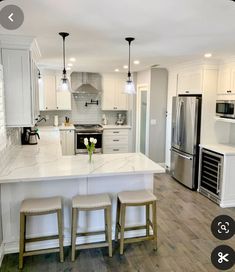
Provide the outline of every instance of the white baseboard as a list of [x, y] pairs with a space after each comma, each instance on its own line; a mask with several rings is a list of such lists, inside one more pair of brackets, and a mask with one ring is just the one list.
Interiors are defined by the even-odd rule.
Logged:
[[234, 208], [235, 206], [235, 200], [233, 201], [224, 201], [220, 203], [220, 207], [225, 208]]
[[[26, 250], [35, 250], [51, 248], [58, 247], [58, 240], [46, 240], [48, 241], [43, 241], [31, 243], [26, 246]], [[19, 244], [18, 240], [13, 242], [9, 242], [4, 244], [3, 250], [4, 254], [18, 253], [19, 251]], [[104, 240], [104, 235], [95, 235], [97, 236], [79, 237], [77, 241], [79, 244], [100, 242], [100, 241]], [[137, 230], [135, 231], [130, 231], [126, 232], [125, 237], [129, 238], [134, 237], [141, 236], [145, 236], [147, 231], [143, 230]], [[70, 246], [71, 244], [71, 237], [69, 236], [65, 236], [64, 239], [64, 246]], [[113, 241], [115, 235], [113, 231], [113, 233], [112, 237]]]
[[4, 249], [3, 242], [0, 246], [0, 268], [2, 263], [4, 256]]

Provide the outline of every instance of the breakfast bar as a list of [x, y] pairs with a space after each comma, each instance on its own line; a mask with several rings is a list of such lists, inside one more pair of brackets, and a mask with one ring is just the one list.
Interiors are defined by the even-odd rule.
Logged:
[[[123, 191], [147, 189], [153, 191], [153, 184], [154, 174], [166, 172], [163, 168], [140, 153], [110, 154], [97, 154], [93, 155], [91, 164], [87, 155], [62, 156], [61, 152], [59, 136], [59, 132], [56, 128], [52, 130], [46, 129], [41, 131], [41, 140], [39, 145], [35, 146], [30, 146], [18, 147], [17, 155], [12, 157], [11, 161], [0, 174], [1, 190], [1, 199], [4, 253], [18, 252], [19, 234], [19, 215], [20, 203], [27, 198], [35, 198], [59, 196], [63, 197], [64, 217], [64, 245], [70, 245], [71, 235], [71, 199], [76, 195], [83, 195], [104, 193], [108, 193], [112, 200], [112, 237], [114, 238], [115, 221], [116, 211], [116, 199], [117, 193]], [[29, 218], [27, 228], [27, 236], [31, 238], [39, 236], [47, 236], [55, 234], [57, 230], [55, 215], [51, 214], [44, 216], [37, 216]], [[89, 231], [97, 231], [103, 228], [103, 211], [85, 213], [81, 214], [79, 228], [82, 231], [86, 231], [87, 226], [94, 226]], [[127, 210], [127, 224], [144, 224], [145, 210], [137, 207], [132, 207]], [[28, 248], [30, 250], [59, 246], [57, 241], [44, 241], [46, 242], [31, 243]], [[82, 243], [86, 243], [98, 241], [102, 238], [98, 235], [91, 238], [83, 237], [79, 238]], [[142, 235], [142, 230], [128, 232], [129, 236]]]

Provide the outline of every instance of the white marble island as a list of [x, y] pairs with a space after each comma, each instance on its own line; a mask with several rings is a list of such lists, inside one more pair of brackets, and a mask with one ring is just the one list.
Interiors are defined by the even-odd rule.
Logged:
[[[116, 196], [118, 192], [125, 190], [131, 190], [146, 189], [153, 190], [153, 174], [166, 172], [163, 168], [150, 160], [142, 154], [135, 153], [119, 154], [100, 154], [94, 155], [92, 163], [88, 163], [88, 156], [84, 155], [68, 156], [62, 156], [61, 152], [58, 129], [44, 128], [40, 131], [41, 137], [41, 142], [36, 146], [25, 146], [17, 148], [15, 154], [12, 158], [11, 163], [5, 166], [4, 171], [0, 172], [1, 193], [3, 233], [4, 241], [4, 253], [18, 252], [19, 220], [19, 209], [21, 201], [26, 198], [39, 197], [62, 196], [64, 200], [64, 245], [70, 245], [71, 207], [71, 198], [77, 194], [109, 193], [112, 198], [113, 204], [113, 231], [114, 231], [116, 204]], [[28, 233], [29, 237], [48, 235], [54, 234], [57, 230], [56, 219], [53, 214], [48, 216], [32, 217], [28, 225]], [[103, 215], [102, 211], [82, 215], [79, 228], [84, 230], [89, 225], [91, 230], [99, 230], [103, 228]], [[144, 210], [135, 208], [131, 209], [127, 213], [127, 224], [144, 223]], [[37, 249], [43, 247], [53, 247], [57, 243], [54, 241], [45, 241], [47, 242], [31, 244], [29, 249]], [[96, 236], [91, 239], [85, 238], [87, 242], [99, 240], [102, 237]]]

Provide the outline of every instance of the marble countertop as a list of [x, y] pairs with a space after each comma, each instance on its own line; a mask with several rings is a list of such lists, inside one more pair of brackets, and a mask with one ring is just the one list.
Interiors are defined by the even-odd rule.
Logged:
[[200, 144], [200, 145], [201, 148], [205, 148], [221, 154], [228, 156], [235, 156], [235, 147], [234, 145], [224, 144]]
[[48, 127], [46, 128], [40, 127], [40, 140], [38, 145], [32, 146], [29, 145], [16, 147], [14, 154], [9, 163], [0, 174], [0, 183], [21, 182], [32, 181], [53, 180], [84, 177], [95, 177], [115, 175], [143, 174], [154, 173], [164, 173], [165, 169], [160, 166], [143, 155], [139, 153], [111, 154], [94, 154], [92, 163], [88, 163], [88, 156], [86, 155], [62, 156], [60, 143], [59, 132], [59, 128]]
[[59, 128], [59, 130], [75, 130], [75, 128], [73, 124], [67, 125], [66, 126], [63, 124], [57, 128]]

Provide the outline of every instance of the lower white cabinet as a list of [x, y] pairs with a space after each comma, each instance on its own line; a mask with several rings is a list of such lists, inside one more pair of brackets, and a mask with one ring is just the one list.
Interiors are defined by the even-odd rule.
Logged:
[[128, 153], [128, 143], [129, 133], [129, 129], [104, 129], [103, 134], [103, 152], [104, 154], [119, 153]]
[[74, 135], [75, 133], [73, 129], [68, 129], [64, 130], [60, 130], [60, 139], [62, 151], [62, 155], [73, 155], [75, 154], [74, 139], [75, 141]]

